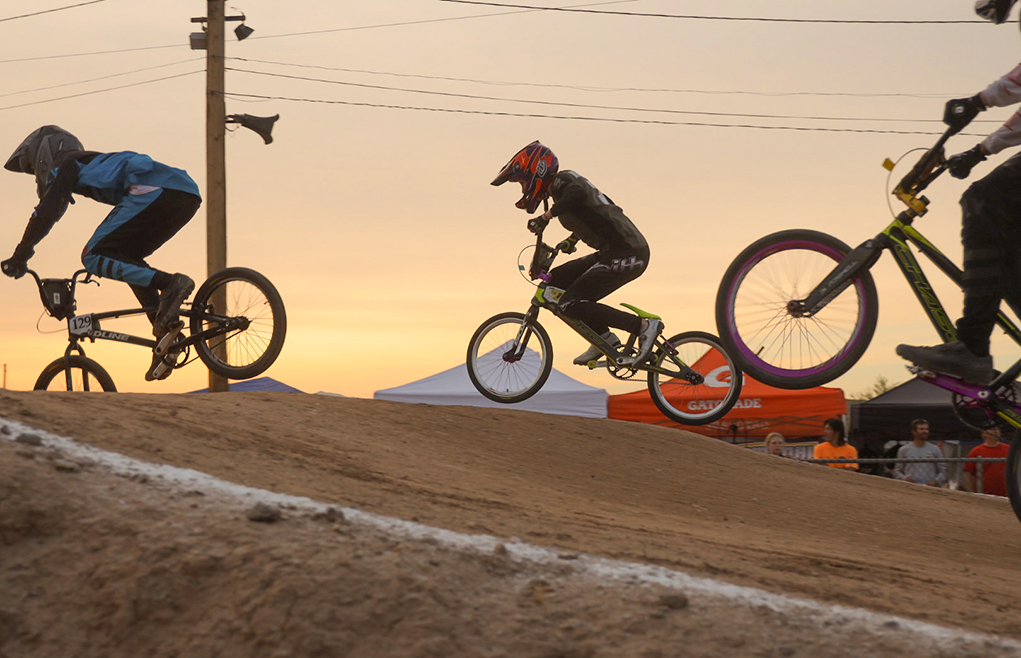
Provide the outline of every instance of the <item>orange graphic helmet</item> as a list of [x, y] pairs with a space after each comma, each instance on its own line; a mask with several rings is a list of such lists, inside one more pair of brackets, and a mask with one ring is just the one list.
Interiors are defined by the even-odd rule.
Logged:
[[505, 165], [491, 184], [497, 186], [509, 181], [521, 183], [523, 195], [515, 205], [530, 214], [535, 212], [539, 204], [548, 196], [550, 183], [559, 170], [558, 160], [553, 152], [538, 141], [534, 141], [522, 149]]

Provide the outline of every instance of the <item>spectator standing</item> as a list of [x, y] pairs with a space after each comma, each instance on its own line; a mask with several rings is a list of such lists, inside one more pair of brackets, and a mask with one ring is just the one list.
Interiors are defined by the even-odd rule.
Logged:
[[765, 445], [767, 454], [784, 457], [783, 451], [785, 446], [785, 438], [778, 432], [770, 432], [765, 439]]
[[[824, 441], [816, 445], [813, 450], [813, 459], [858, 459], [858, 451], [846, 441], [844, 423], [838, 418], [829, 418], [823, 424]], [[826, 465], [832, 467], [859, 470], [859, 465], [855, 463], [843, 464], [831, 463]]]
[[[1009, 444], [1000, 441], [1001, 437], [999, 428], [994, 426], [982, 432], [983, 443], [973, 448], [968, 454], [969, 458], [985, 457], [990, 458], [1006, 458], [1009, 451]], [[1005, 462], [983, 463], [982, 493], [1004, 497], [1008, 496], [1006, 481]], [[978, 465], [974, 462], [966, 462], [963, 467], [966, 487], [969, 491], [978, 492], [976, 472]]]
[[[904, 481], [936, 487], [944, 487], [947, 482], [947, 471], [946, 464], [929, 462], [917, 463], [910, 463], [898, 462], [895, 467], [894, 477]], [[935, 445], [928, 442], [930, 431], [929, 423], [924, 419], [916, 419], [911, 422], [912, 442], [900, 447], [897, 453], [897, 459], [943, 458], [943, 452]]]

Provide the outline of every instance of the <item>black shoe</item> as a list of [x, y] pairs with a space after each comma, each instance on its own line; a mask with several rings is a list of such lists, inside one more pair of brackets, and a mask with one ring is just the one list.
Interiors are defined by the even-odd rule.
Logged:
[[995, 373], [993, 369], [991, 355], [981, 357], [974, 354], [959, 340], [931, 347], [920, 347], [900, 344], [896, 349], [896, 353], [903, 358], [926, 370], [958, 377], [968, 382], [986, 386], [994, 379]]
[[180, 273], [172, 275], [170, 284], [161, 291], [159, 304], [154, 323], [154, 331], [161, 336], [165, 334], [170, 326], [178, 320], [181, 305], [194, 289], [194, 281], [186, 275]]

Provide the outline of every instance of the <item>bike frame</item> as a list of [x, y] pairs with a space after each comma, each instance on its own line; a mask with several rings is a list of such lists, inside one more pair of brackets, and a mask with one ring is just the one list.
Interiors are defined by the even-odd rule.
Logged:
[[[677, 350], [666, 340], [661, 337], [657, 338], [655, 345], [680, 369], [680, 373], [671, 371], [649, 363], [637, 364], [625, 363], [620, 360], [620, 353], [597, 333], [582, 321], [564, 316], [557, 303], [563, 290], [549, 286], [549, 277], [548, 270], [553, 261], [560, 252], [559, 248], [550, 248], [542, 242], [542, 234], [545, 224], [531, 223], [537, 235], [536, 246], [529, 275], [541, 281], [532, 299], [531, 306], [525, 314], [526, 319], [515, 340], [514, 354], [509, 358], [516, 360], [521, 358], [531, 332], [529, 326], [533, 323], [537, 323], [539, 311], [544, 308], [548, 310], [601, 352], [608, 360], [607, 367], [653, 372], [669, 377], [685, 376], [695, 383], [701, 383], [701, 375], [695, 372], [677, 356]], [[633, 347], [638, 336], [632, 332], [623, 347], [626, 354]]]
[[[105, 340], [142, 346], [152, 350], [158, 345], [157, 340], [120, 332], [108, 331], [101, 328], [101, 321], [144, 314], [155, 309], [135, 308], [80, 315], [74, 312], [66, 318], [69, 344], [65, 351], [65, 360], [76, 353], [81, 356], [87, 356], [80, 343], [85, 339], [93, 343], [97, 340]], [[211, 322], [213, 326], [197, 334], [190, 335], [179, 342], [178, 347], [187, 348], [194, 344], [239, 328], [244, 328], [239, 320], [209, 313], [205, 308], [197, 309], [193, 306], [187, 309], [182, 308], [180, 315], [188, 318], [199, 317]], [[80, 275], [85, 274], [84, 283], [90, 282], [90, 274], [84, 269], [75, 272], [70, 280], [70, 288], [69, 293], [72, 304], [76, 304], [76, 291]], [[38, 287], [42, 288], [42, 279], [34, 272], [30, 271], [36, 281]], [[70, 370], [66, 376], [70, 378]]]
[[[867, 240], [847, 254], [841, 261], [803, 301], [793, 302], [794, 310], [807, 316], [812, 315], [852, 284], [852, 278], [860, 272], [869, 270], [878, 260], [884, 250], [890, 251], [902, 273], [941, 339], [946, 343], [957, 339], [956, 326], [949, 317], [909, 245], [913, 245], [956, 285], [962, 287], [964, 272], [913, 226], [914, 219], [927, 213], [928, 199], [917, 195], [947, 168], [942, 146], [957, 131], [951, 127], [938, 141], [901, 181], [892, 193], [908, 207], [897, 215], [893, 222], [873, 239]], [[1005, 387], [1011, 387], [1021, 373], [1021, 359], [999, 376], [987, 387], [968, 384], [956, 378], [934, 373], [918, 373], [926, 381], [959, 395], [979, 401], [1015, 428], [1021, 429], [1021, 405], [1003, 399], [993, 393]], [[1021, 329], [1000, 309], [995, 323], [1016, 343], [1021, 347]]]
[[[912, 214], [905, 210], [882, 232], [873, 238], [864, 242], [849, 253], [827, 277], [801, 302], [801, 313], [811, 316], [838, 294], [851, 285], [854, 276], [871, 268], [886, 249], [893, 255], [896, 263], [941, 339], [945, 342], [956, 340], [956, 328], [938, 297], [909, 245], [912, 244], [956, 285], [961, 287], [963, 279], [963, 271], [914, 227]], [[1021, 345], [1021, 329], [1001, 310], [997, 316], [996, 322], [1012, 340]]]

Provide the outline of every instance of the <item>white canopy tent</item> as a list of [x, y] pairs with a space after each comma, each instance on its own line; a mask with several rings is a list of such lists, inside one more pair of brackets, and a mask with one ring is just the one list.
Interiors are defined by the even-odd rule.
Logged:
[[605, 418], [607, 414], [608, 391], [584, 384], [554, 369], [542, 389], [536, 394], [523, 402], [512, 404], [497, 403], [483, 396], [476, 390], [469, 377], [465, 363], [450, 369], [402, 386], [376, 391], [373, 397], [382, 400], [439, 405], [455, 405], [526, 410], [553, 414]]

